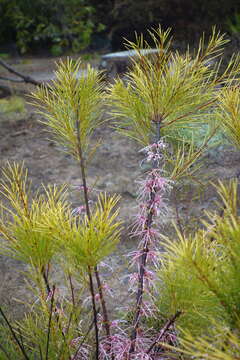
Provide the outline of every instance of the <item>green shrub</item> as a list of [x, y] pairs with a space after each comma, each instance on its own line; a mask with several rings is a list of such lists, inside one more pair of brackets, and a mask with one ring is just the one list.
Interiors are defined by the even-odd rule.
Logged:
[[4, 16], [0, 26], [1, 34], [0, 41], [3, 42], [7, 39], [16, 40], [17, 46], [21, 53], [28, 51], [32, 46], [37, 44], [49, 48], [54, 55], [59, 55], [67, 48], [71, 48], [75, 53], [89, 45], [94, 26], [92, 19], [94, 8], [90, 6], [88, 1], [82, 0], [61, 0], [57, 1], [49, 0], [28, 1], [22, 0], [3, 0], [1, 5]]
[[[240, 305], [239, 301], [240, 279], [240, 220], [237, 210], [238, 206], [237, 181], [233, 180], [227, 186], [220, 182], [217, 187], [218, 193], [223, 203], [222, 210], [223, 214], [208, 213], [209, 220], [204, 223], [206, 230], [199, 230], [193, 238], [184, 238], [179, 234], [179, 241], [175, 242], [166, 241], [166, 252], [162, 261], [163, 265], [159, 271], [159, 298], [157, 303], [161, 312], [167, 316], [179, 310], [184, 312], [178, 321], [178, 327], [181, 333], [183, 349], [197, 359], [235, 359], [235, 355], [240, 354], [239, 347], [240, 342], [238, 337], [240, 329]], [[232, 346], [234, 342], [237, 346], [235, 350]], [[223, 350], [222, 357], [218, 356]]]

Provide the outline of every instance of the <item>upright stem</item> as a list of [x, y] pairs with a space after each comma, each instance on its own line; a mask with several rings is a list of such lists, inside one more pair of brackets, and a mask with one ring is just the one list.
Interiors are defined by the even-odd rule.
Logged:
[[95, 335], [96, 345], [96, 360], [98, 360], [99, 356], [99, 331], [97, 321], [97, 312], [95, 300], [95, 296], [93, 283], [92, 276], [92, 272], [90, 267], [88, 267], [89, 284], [90, 288], [92, 304], [94, 320]]
[[[86, 212], [89, 222], [91, 218], [91, 214], [89, 204], [88, 190], [87, 185], [85, 169], [84, 159], [82, 151], [80, 132], [80, 130], [79, 121], [76, 121], [77, 134], [78, 148], [78, 152], [80, 167], [83, 186], [85, 204], [86, 208]], [[100, 300], [102, 308], [104, 325], [107, 336], [111, 335], [110, 334], [110, 329], [107, 310], [105, 301], [102, 289], [102, 285], [98, 270], [96, 265], [94, 271], [97, 283], [99, 295], [100, 295]], [[89, 280], [91, 276], [92, 288], [93, 293], [95, 291], [94, 290], [91, 273], [89, 273]], [[94, 299], [94, 305], [95, 303], [95, 297]], [[95, 305], [95, 309], [94, 312], [96, 310], [96, 306]], [[95, 332], [96, 330], [96, 325], [95, 327]]]
[[105, 299], [103, 294], [101, 281], [97, 267], [95, 267], [95, 275], [98, 287], [99, 295], [100, 295], [100, 299], [102, 307], [103, 315], [103, 321], [104, 321], [103, 325], [105, 329], [107, 337], [108, 336], [110, 336], [110, 328], [108, 314], [107, 310], [106, 305]]
[[[131, 342], [130, 353], [133, 353], [135, 350], [135, 346], [137, 335], [137, 331], [139, 327], [143, 299], [144, 289], [144, 279], [145, 271], [149, 249], [150, 242], [148, 237], [144, 243], [141, 252], [139, 272], [138, 281], [138, 287], [136, 299], [136, 310], [133, 323], [133, 329], [131, 335]], [[153, 220], [153, 215], [152, 205], [154, 202], [157, 193], [153, 190], [150, 194], [150, 201], [147, 210], [148, 215], [144, 225], [145, 231], [151, 228]], [[160, 141], [160, 128], [161, 120], [156, 122], [156, 142]], [[158, 163], [154, 161], [153, 168], [157, 168]]]
[[[81, 175], [82, 180], [83, 184], [84, 197], [86, 209], [86, 212], [89, 222], [91, 218], [90, 208], [89, 205], [88, 192], [86, 178], [84, 159], [82, 151], [80, 132], [79, 121], [77, 120], [76, 119], [77, 137], [78, 144], [77, 148], [79, 160]], [[92, 277], [92, 271], [89, 265], [88, 268], [89, 286], [91, 295], [93, 312], [94, 322], [95, 333], [96, 345], [96, 359], [98, 360], [99, 354], [99, 331], [97, 321], [97, 312], [95, 300], [95, 294]]]
[[78, 144], [77, 148], [79, 160], [81, 175], [82, 180], [83, 184], [84, 197], [86, 209], [86, 213], [89, 221], [91, 217], [91, 216], [89, 204], [88, 193], [88, 191], [86, 179], [85, 166], [84, 157], [83, 157], [81, 141], [80, 132], [79, 122], [77, 119], [76, 123], [77, 133], [77, 138]]
[[47, 291], [47, 295], [51, 292], [51, 288], [49, 282], [48, 277], [47, 273], [48, 275], [48, 271], [46, 274], [46, 271], [44, 267], [43, 266], [41, 273], [42, 271], [42, 274], [44, 281]]
[[[149, 240], [146, 240], [143, 246], [141, 258], [140, 256], [140, 265], [138, 281], [138, 287], [136, 299], [136, 310], [133, 325], [133, 329], [131, 335], [131, 342], [130, 353], [134, 352], [135, 350], [135, 344], [137, 336], [137, 330], [139, 326], [141, 311], [143, 299], [144, 287], [144, 279], [145, 269], [147, 261], [147, 257], [149, 250]], [[152, 224], [153, 218], [153, 214], [151, 210], [149, 210], [148, 216], [145, 225], [145, 230], [150, 229]], [[151, 202], [153, 202], [155, 198], [155, 194], [153, 191], [151, 194]]]

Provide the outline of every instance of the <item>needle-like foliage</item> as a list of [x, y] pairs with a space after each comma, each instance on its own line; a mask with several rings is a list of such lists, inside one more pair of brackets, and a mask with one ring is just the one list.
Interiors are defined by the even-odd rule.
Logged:
[[234, 81], [240, 68], [240, 56], [233, 56], [226, 70], [220, 73], [222, 46], [228, 41], [214, 29], [208, 43], [203, 37], [200, 41], [197, 51], [192, 55], [188, 49], [183, 55], [171, 50], [171, 40], [169, 36], [170, 30], [164, 31], [160, 28], [154, 32], [149, 33], [158, 52], [150, 55], [145, 55], [141, 49], [151, 49], [150, 44], [145, 41], [142, 36], [137, 37], [136, 43], [127, 42], [128, 46], [137, 52], [131, 68], [126, 75], [126, 82], [118, 78], [110, 88], [110, 97], [113, 108], [111, 112], [113, 116], [119, 118], [118, 127], [119, 131], [146, 146], [154, 135], [156, 123], [160, 123], [161, 135], [171, 135], [180, 129], [194, 125], [196, 131], [196, 124], [200, 124], [213, 117], [213, 109], [217, 96], [217, 87]]
[[39, 109], [38, 112], [44, 116], [45, 120], [41, 121], [49, 127], [58, 145], [61, 145], [66, 152], [68, 152], [79, 160], [80, 155], [78, 151], [79, 141], [82, 149], [82, 153], [86, 153], [89, 142], [89, 138], [94, 130], [102, 123], [102, 97], [103, 85], [101, 73], [90, 66], [83, 72], [80, 59], [75, 62], [70, 58], [65, 61], [60, 61], [56, 73], [56, 78], [51, 86], [43, 86], [32, 94], [34, 105]]
[[[27, 170], [21, 165], [9, 163], [3, 170], [3, 179], [0, 184], [0, 190], [5, 201], [1, 205], [0, 232], [5, 240], [1, 245], [1, 252], [8, 255], [16, 258], [28, 264], [32, 265], [37, 269], [44, 269], [58, 249], [58, 245], [51, 234], [43, 233], [38, 230], [39, 224], [45, 216], [55, 222], [57, 218], [62, 218], [64, 213], [68, 210], [69, 205], [66, 201], [66, 186], [59, 187], [53, 186], [43, 187], [43, 194], [38, 193], [32, 200], [30, 198], [27, 174]], [[6, 200], [10, 203], [8, 207]]]
[[239, 338], [240, 322], [239, 300], [240, 278], [240, 225], [237, 209], [238, 204], [237, 181], [231, 181], [227, 186], [220, 182], [217, 188], [220, 199], [223, 203], [221, 216], [214, 213], [208, 213], [209, 220], [204, 222], [206, 230], [199, 230], [193, 238], [184, 238], [179, 233], [179, 242], [166, 241], [166, 252], [162, 261], [163, 265], [159, 272], [160, 283], [159, 288], [160, 299], [158, 303], [160, 310], [166, 315], [178, 310], [184, 311], [178, 322], [182, 333], [182, 348], [197, 359], [236, 359], [240, 354], [239, 348], [240, 344]]
[[221, 91], [218, 98], [219, 104], [218, 110], [216, 114], [219, 123], [227, 137], [232, 143], [235, 146], [239, 149], [240, 147], [240, 89], [239, 84], [238, 86], [228, 87]]
[[100, 194], [97, 202], [91, 214], [91, 218], [90, 221], [86, 215], [83, 219], [79, 219], [77, 216], [64, 224], [62, 224], [63, 238], [63, 245], [67, 258], [79, 269], [90, 267], [94, 267], [102, 261], [106, 256], [110, 255], [115, 248], [119, 240], [120, 232], [120, 222], [116, 220], [119, 211], [115, 207], [119, 200], [119, 196], [108, 196], [105, 194]]

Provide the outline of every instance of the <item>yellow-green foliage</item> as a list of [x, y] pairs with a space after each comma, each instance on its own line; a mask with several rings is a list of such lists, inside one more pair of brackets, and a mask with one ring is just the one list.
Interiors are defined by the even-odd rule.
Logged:
[[[82, 309], [79, 303], [77, 307], [65, 301], [63, 307], [56, 294], [52, 302], [52, 300], [45, 301], [40, 304], [34, 306], [34, 309], [24, 315], [21, 321], [16, 321], [13, 327], [17, 335], [21, 340], [24, 345], [25, 351], [28, 355], [30, 359], [40, 359], [48, 352], [48, 359], [68, 359], [76, 354], [77, 346], [70, 345], [73, 340], [79, 338], [79, 343], [83, 332], [81, 325], [78, 320]], [[12, 341], [12, 335], [10, 331], [6, 326], [0, 323], [0, 334], [1, 348], [5, 349], [9, 356], [5, 356], [3, 352], [0, 353], [0, 360], [12, 358], [15, 359], [23, 359], [20, 349], [15, 341]], [[50, 337], [48, 342], [49, 319], [50, 318]], [[77, 345], [78, 341], [76, 340]]]
[[[174, 242], [166, 239], [166, 252], [162, 261], [162, 267], [159, 271], [159, 295], [158, 305], [161, 311], [167, 316], [179, 310], [184, 311], [178, 322], [179, 328], [182, 332], [183, 339], [182, 343], [183, 349], [191, 349], [191, 355], [199, 359], [235, 359], [232, 355], [235, 350], [240, 356], [240, 341], [238, 336], [240, 329], [240, 311], [239, 302], [240, 280], [240, 219], [237, 213], [237, 181], [231, 181], [227, 186], [220, 182], [217, 189], [224, 206], [222, 210], [224, 216], [208, 213], [209, 221], [204, 223], [206, 229], [197, 232], [193, 238], [184, 238], [179, 235], [179, 240]], [[231, 347], [235, 341], [237, 348]], [[223, 350], [223, 338], [224, 342], [225, 352]]]
[[82, 217], [73, 215], [72, 212], [67, 212], [63, 217], [59, 217], [54, 223], [51, 218], [46, 215], [42, 221], [40, 226], [41, 232], [50, 234], [56, 239], [57, 243], [61, 243], [63, 254], [67, 259], [72, 268], [73, 265], [77, 270], [95, 266], [107, 256], [111, 254], [119, 240], [120, 232], [120, 222], [116, 220], [119, 210], [115, 208], [119, 200], [119, 195], [108, 196], [105, 194], [100, 194], [97, 202], [91, 212], [91, 217], [89, 221], [87, 214]]
[[113, 251], [119, 239], [120, 229], [120, 223], [116, 221], [118, 210], [114, 208], [119, 200], [119, 196], [109, 196], [100, 194], [97, 202], [92, 211], [90, 221], [86, 215], [82, 219], [78, 216], [74, 216], [72, 212], [70, 203], [66, 200], [66, 186], [59, 187], [53, 186], [43, 187], [43, 194], [38, 193], [30, 202], [29, 195], [29, 190], [27, 176], [27, 171], [22, 166], [14, 164], [12, 165], [8, 164], [3, 171], [4, 178], [1, 184], [1, 192], [5, 199], [9, 201], [9, 205], [1, 205], [2, 211], [2, 215], [0, 219], [0, 231], [5, 240], [1, 245], [1, 252], [21, 260], [32, 265], [39, 270], [45, 269], [46, 266], [57, 252], [62, 251], [68, 260], [70, 265], [74, 264], [77, 269], [95, 266]]
[[191, 359], [193, 358], [197, 360], [238, 360], [240, 357], [240, 343], [239, 336], [240, 324], [238, 324], [238, 330], [232, 330], [227, 327], [221, 322], [214, 322], [211, 324], [214, 329], [214, 336], [210, 337], [206, 335], [202, 335], [201, 337], [196, 337], [192, 336], [189, 332], [185, 333], [184, 339], [181, 339], [181, 346], [182, 344], [181, 353], [188, 355]]
[[239, 86], [228, 87], [220, 92], [218, 97], [219, 103], [219, 108], [216, 114], [220, 124], [224, 131], [226, 135], [235, 147], [240, 148], [240, 90]]
[[88, 65], [85, 73], [81, 75], [81, 60], [75, 61], [69, 59], [62, 61], [58, 64], [58, 68], [56, 72], [56, 79], [50, 87], [41, 86], [32, 96], [34, 100], [34, 104], [39, 110], [38, 112], [46, 118], [43, 121], [50, 129], [55, 138], [56, 142], [62, 146], [64, 150], [68, 152], [77, 158], [81, 157], [78, 151], [79, 147], [79, 140], [83, 152], [86, 152], [89, 142], [89, 138], [92, 133], [102, 122], [101, 113], [102, 115], [102, 96], [103, 86], [101, 74], [95, 69]]
[[65, 253], [69, 261], [75, 265], [77, 269], [84, 267], [94, 267], [107, 256], [113, 252], [119, 240], [120, 230], [120, 223], [116, 221], [119, 210], [114, 209], [119, 200], [119, 196], [112, 196], [112, 197], [101, 194], [98, 198], [98, 200], [92, 212], [90, 222], [87, 216], [81, 221], [77, 218], [71, 222], [67, 222], [64, 224], [62, 229], [65, 236], [63, 237]]
[[13, 164], [8, 164], [3, 170], [3, 179], [0, 184], [0, 191], [4, 198], [8, 203], [1, 204], [0, 232], [3, 236], [5, 240], [1, 245], [1, 252], [8, 255], [16, 258], [34, 266], [35, 268], [42, 269], [49, 263], [58, 249], [58, 245], [52, 235], [39, 231], [39, 225], [45, 216], [51, 221], [55, 222], [62, 218], [69, 209], [69, 205], [66, 200], [66, 186], [58, 188], [55, 186], [42, 187], [43, 194], [39, 193], [30, 201], [30, 184], [27, 177], [27, 171], [22, 165]]
[[183, 55], [171, 50], [171, 40], [169, 36], [169, 30], [164, 31], [160, 28], [154, 32], [149, 33], [158, 52], [150, 55], [145, 55], [141, 49], [151, 49], [150, 45], [140, 35], [136, 43], [128, 42], [128, 46], [136, 51], [137, 55], [130, 70], [126, 75], [127, 83], [118, 78], [110, 88], [110, 98], [113, 108], [112, 112], [113, 116], [119, 118], [119, 131], [145, 145], [149, 144], [149, 139], [155, 135], [155, 124], [160, 121], [161, 129], [161, 135], [177, 137], [180, 130], [193, 125], [196, 132], [196, 125], [213, 119], [213, 109], [217, 98], [218, 86], [224, 84], [233, 84], [233, 79], [240, 70], [240, 57], [236, 56], [232, 58], [226, 70], [220, 74], [221, 56], [226, 39], [214, 30], [207, 44], [203, 37], [200, 41], [197, 51], [192, 55], [188, 49]]

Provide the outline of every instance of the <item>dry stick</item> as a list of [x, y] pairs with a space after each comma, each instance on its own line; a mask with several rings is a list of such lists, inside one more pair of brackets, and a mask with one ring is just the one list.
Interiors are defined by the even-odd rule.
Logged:
[[[19, 72], [13, 68], [8, 64], [2, 60], [0, 58], [0, 65], [4, 67], [6, 69], [11, 73], [21, 78], [24, 82], [33, 84], [34, 85], [38, 86], [42, 85], [42, 83], [36, 80], [30, 76], [26, 75], [23, 74]], [[13, 79], [10, 81], [14, 81]], [[19, 82], [19, 80], [16, 81]]]
[[20, 342], [12, 326], [8, 320], [1, 307], [0, 308], [0, 312], [2, 316], [7, 324], [14, 339], [17, 343], [25, 359], [26, 360], [30, 360], [27, 354], [26, 353], [24, 348]]
[[[131, 345], [129, 353], [133, 353], [135, 350], [135, 344], [137, 336], [137, 330], [139, 326], [142, 304], [143, 300], [144, 286], [144, 279], [145, 269], [147, 261], [147, 257], [149, 250], [149, 240], [147, 239], [143, 245], [142, 254], [140, 259], [140, 263], [139, 278], [137, 294], [136, 299], [136, 311], [133, 323], [133, 329], [131, 335]], [[145, 228], [146, 230], [151, 228], [153, 220], [153, 211], [151, 210], [151, 206], [155, 199], [156, 193], [155, 191], [152, 191], [150, 195], [150, 203], [148, 207], [148, 215], [145, 224]], [[156, 141], [157, 143], [160, 139], [160, 131], [161, 117], [159, 117], [156, 123], [156, 128], [157, 132]], [[155, 168], [158, 167], [156, 163], [152, 166]]]
[[166, 332], [170, 327], [172, 325], [173, 325], [176, 320], [182, 313], [181, 311], [177, 311], [165, 324], [161, 330], [159, 334], [155, 340], [152, 343], [148, 349], [146, 353], [147, 354], [149, 354], [154, 347], [162, 338]]
[[[78, 152], [80, 164], [82, 178], [84, 194], [85, 203], [86, 207], [86, 211], [89, 222], [91, 218], [91, 215], [89, 205], [88, 191], [86, 179], [85, 169], [84, 162], [81, 145], [80, 130], [79, 121], [76, 121], [77, 134], [78, 148]], [[104, 297], [102, 289], [101, 279], [100, 278], [97, 266], [94, 269], [94, 271], [97, 283], [103, 314], [103, 323], [107, 336], [111, 335], [110, 334], [110, 330], [108, 314]]]

